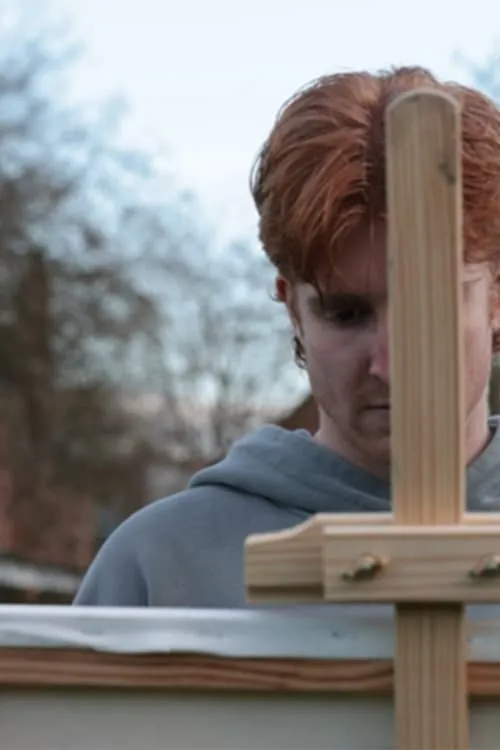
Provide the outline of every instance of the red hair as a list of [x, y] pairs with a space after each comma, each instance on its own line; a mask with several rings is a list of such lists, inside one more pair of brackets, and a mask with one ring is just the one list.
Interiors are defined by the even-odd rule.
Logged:
[[262, 147], [251, 177], [251, 189], [259, 215], [259, 235], [266, 253], [279, 272], [288, 279], [316, 283], [316, 274], [326, 266], [332, 268], [340, 244], [358, 227], [384, 217], [386, 210], [385, 177], [385, 135], [384, 118], [386, 107], [396, 95], [421, 86], [432, 87], [452, 94], [461, 106], [463, 191], [464, 195], [464, 253], [467, 262], [496, 261], [500, 258], [500, 111], [492, 101], [476, 90], [454, 83], [442, 83], [427, 70], [419, 67], [403, 67], [377, 73], [359, 72], [337, 74], [321, 77], [298, 92], [281, 108], [272, 132]]

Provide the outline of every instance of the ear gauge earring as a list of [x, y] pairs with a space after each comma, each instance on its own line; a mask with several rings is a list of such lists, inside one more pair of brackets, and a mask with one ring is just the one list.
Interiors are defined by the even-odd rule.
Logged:
[[295, 333], [292, 339], [294, 354], [294, 358], [296, 363], [299, 368], [304, 369], [306, 365], [306, 360], [304, 348], [298, 336]]
[[492, 349], [494, 354], [500, 352], [500, 329], [495, 329], [492, 334]]

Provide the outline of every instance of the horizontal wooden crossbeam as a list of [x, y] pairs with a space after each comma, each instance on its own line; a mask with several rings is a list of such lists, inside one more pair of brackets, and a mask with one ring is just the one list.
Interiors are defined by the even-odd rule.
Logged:
[[[283, 603], [294, 602], [303, 603], [324, 601], [325, 592], [324, 581], [324, 550], [328, 540], [346, 533], [354, 538], [364, 529], [371, 528], [373, 534], [394, 534], [394, 517], [391, 513], [369, 514], [333, 514], [326, 513], [315, 515], [309, 520], [295, 527], [278, 532], [252, 535], [245, 541], [245, 569], [247, 596], [251, 603]], [[500, 513], [465, 513], [460, 525], [446, 528], [453, 534], [474, 535], [477, 530], [484, 530], [493, 536], [491, 547], [487, 546], [487, 555], [495, 554], [496, 550], [500, 551]], [[404, 534], [421, 534], [423, 528], [434, 534], [441, 532], [442, 527], [405, 527]], [[483, 581], [481, 585], [482, 595], [487, 595], [497, 584], [493, 581]], [[467, 557], [462, 564], [463, 571], [474, 564], [475, 557], [471, 554], [470, 561]], [[349, 562], [356, 558], [351, 546]], [[461, 556], [468, 555], [462, 544]], [[362, 551], [366, 553], [368, 548], [364, 546]]]
[[324, 600], [339, 602], [373, 602], [396, 603], [404, 602], [451, 603], [500, 603], [500, 526], [394, 526], [385, 529], [364, 527], [340, 527], [332, 525], [323, 529], [322, 550]]

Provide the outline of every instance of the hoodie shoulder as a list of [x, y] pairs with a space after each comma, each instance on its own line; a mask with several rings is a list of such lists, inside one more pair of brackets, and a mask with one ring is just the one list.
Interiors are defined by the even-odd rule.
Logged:
[[113, 532], [100, 549], [85, 576], [74, 601], [74, 605], [116, 606], [219, 607], [245, 606], [243, 584], [244, 538], [253, 533], [284, 528], [301, 520], [295, 514], [291, 515], [275, 507], [265, 499], [235, 492], [230, 487], [216, 486], [191, 487], [173, 496], [158, 500], [134, 513]]
[[[152, 592], [152, 579], [155, 573], [153, 561], [158, 557], [158, 566], [164, 567], [167, 578], [169, 565], [175, 564], [180, 549], [189, 542], [189, 528], [197, 529], [202, 516], [206, 514], [206, 492], [188, 489], [153, 502], [130, 515], [113, 531], [100, 548], [85, 575], [74, 600], [75, 605], [116, 606], [151, 606]], [[213, 508], [213, 497], [209, 505]]]

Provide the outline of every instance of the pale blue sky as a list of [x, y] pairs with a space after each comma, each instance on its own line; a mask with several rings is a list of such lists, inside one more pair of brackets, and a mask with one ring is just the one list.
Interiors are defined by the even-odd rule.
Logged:
[[317, 75], [342, 69], [375, 68], [397, 63], [417, 63], [426, 65], [442, 76], [464, 78], [465, 74], [452, 60], [458, 50], [479, 62], [491, 52], [496, 39], [500, 37], [500, 13], [494, 0], [476, 0], [472, 3], [443, 0], [420, 0], [411, 4], [397, 0], [294, 0], [253, 0], [244, 3], [231, 0], [73, 0], [58, 0], [57, 4], [73, 18], [75, 30], [89, 49], [75, 82], [75, 92], [88, 98], [109, 93], [123, 94], [130, 106], [130, 127], [128, 135], [135, 143], [154, 148], [160, 143], [171, 151], [171, 165], [180, 182], [197, 192], [209, 221], [224, 235], [254, 235], [255, 215], [247, 188], [249, 171], [258, 147], [267, 134], [279, 106], [298, 87]]

